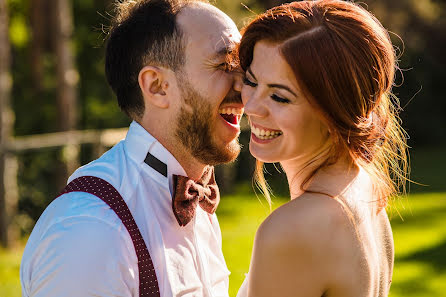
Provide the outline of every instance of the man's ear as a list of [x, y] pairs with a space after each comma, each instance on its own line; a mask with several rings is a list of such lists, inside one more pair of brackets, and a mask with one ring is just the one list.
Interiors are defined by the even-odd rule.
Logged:
[[165, 69], [160, 67], [152, 66], [144, 66], [139, 73], [138, 79], [139, 85], [145, 99], [145, 100], [149, 100], [150, 103], [160, 108], [169, 108], [169, 101], [166, 95], [166, 92], [170, 84], [166, 80]]

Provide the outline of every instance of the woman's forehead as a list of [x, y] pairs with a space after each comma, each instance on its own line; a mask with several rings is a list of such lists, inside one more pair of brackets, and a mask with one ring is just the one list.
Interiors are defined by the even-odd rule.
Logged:
[[291, 68], [286, 61], [282, 55], [280, 51], [280, 44], [263, 41], [259, 41], [254, 45], [253, 60], [251, 63], [250, 68], [256, 76], [269, 80], [282, 81], [286, 81], [291, 82], [294, 78], [294, 74]]

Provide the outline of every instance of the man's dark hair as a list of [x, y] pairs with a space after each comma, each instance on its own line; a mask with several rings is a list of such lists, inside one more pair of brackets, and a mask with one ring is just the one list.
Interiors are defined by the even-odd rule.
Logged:
[[128, 0], [118, 2], [116, 8], [116, 15], [112, 23], [106, 47], [105, 71], [107, 80], [117, 97], [119, 106], [129, 117], [138, 119], [143, 116], [145, 105], [138, 82], [138, 76], [141, 69], [146, 65], [162, 66], [177, 71], [185, 64], [185, 49], [181, 32], [176, 23], [176, 17], [180, 9], [186, 4], [195, 1], [169, 0], [139, 0], [133, 1]]

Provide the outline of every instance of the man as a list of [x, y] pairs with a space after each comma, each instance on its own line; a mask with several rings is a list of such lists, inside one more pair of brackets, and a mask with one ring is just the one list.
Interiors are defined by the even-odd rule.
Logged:
[[[240, 150], [237, 138], [240, 131], [239, 123], [243, 110], [239, 94], [233, 90], [235, 79], [227, 62], [228, 55], [240, 39], [239, 31], [228, 16], [209, 4], [199, 1], [141, 0], [119, 2], [116, 17], [109, 36], [106, 52], [106, 74], [109, 83], [116, 94], [120, 108], [133, 119], [126, 138], [97, 160], [78, 169], [70, 178], [64, 194], [51, 203], [37, 223], [30, 237], [22, 259], [21, 276], [23, 296], [228, 296], [228, 272], [221, 250], [221, 235], [214, 211], [218, 201], [218, 192], [213, 184], [213, 168], [208, 166], [235, 160]], [[191, 186], [185, 193], [181, 193], [183, 185]], [[198, 182], [193, 184], [187, 177]]]

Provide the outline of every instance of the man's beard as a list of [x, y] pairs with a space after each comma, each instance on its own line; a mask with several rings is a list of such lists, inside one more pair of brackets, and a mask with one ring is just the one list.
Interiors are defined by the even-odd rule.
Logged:
[[[223, 146], [216, 144], [213, 136], [212, 123], [216, 120], [212, 118], [212, 107], [208, 102], [198, 91], [194, 89], [185, 77], [181, 75], [177, 76], [182, 98], [184, 105], [181, 107], [179, 116], [177, 120], [176, 136], [188, 152], [195, 158], [203, 164], [210, 165], [216, 165], [233, 161], [240, 154], [240, 146], [237, 138]], [[233, 102], [238, 101], [238, 98], [227, 98], [223, 102]]]

